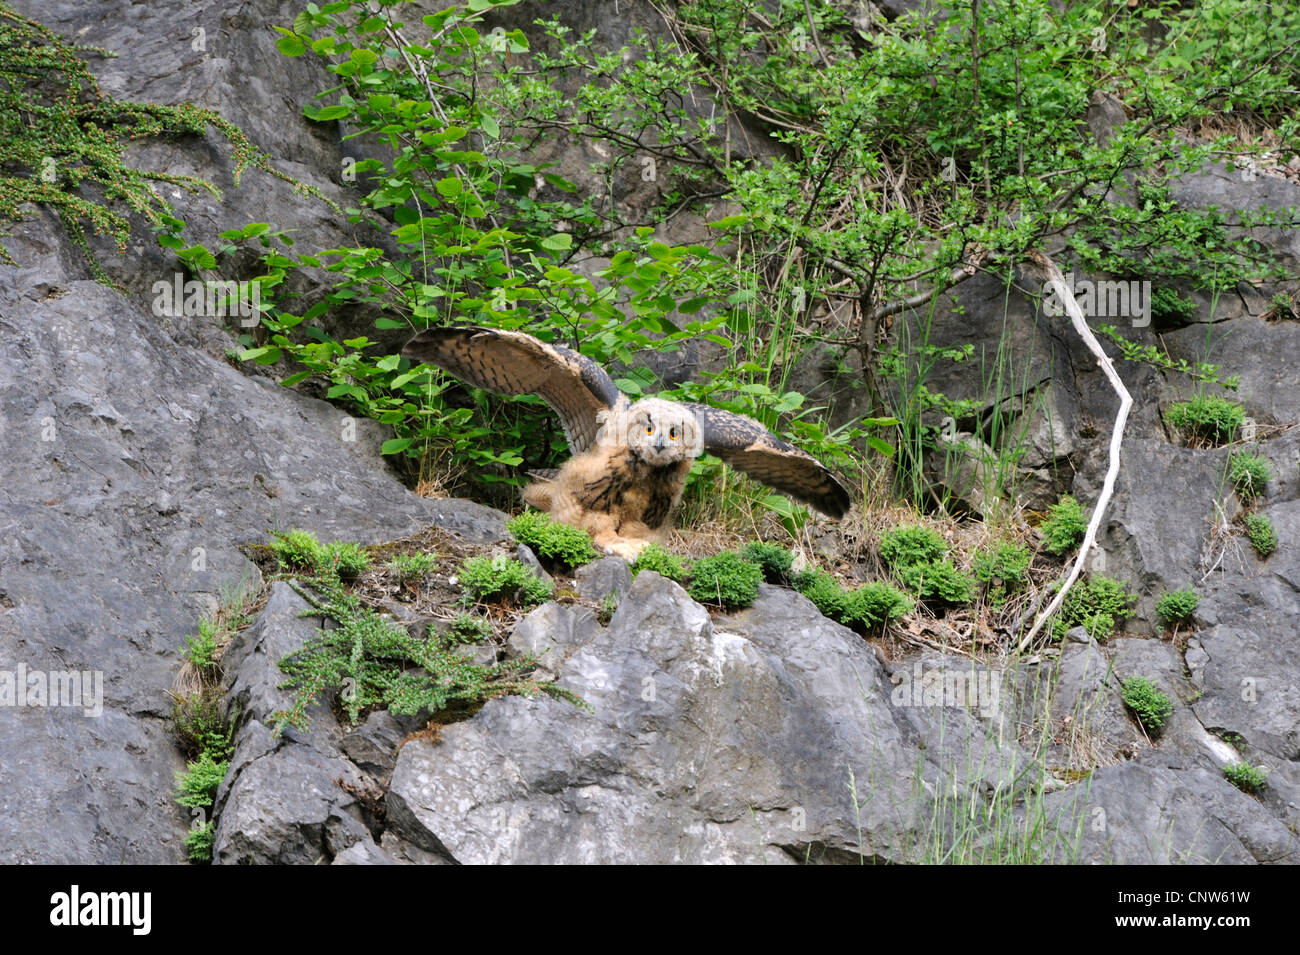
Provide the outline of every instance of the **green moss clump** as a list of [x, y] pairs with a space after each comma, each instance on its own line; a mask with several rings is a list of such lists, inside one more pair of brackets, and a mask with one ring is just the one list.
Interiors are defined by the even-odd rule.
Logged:
[[748, 607], [757, 596], [759, 584], [763, 582], [763, 569], [734, 552], [723, 552], [716, 555], [699, 559], [692, 566], [688, 592], [692, 598], [702, 603], [716, 604], [728, 609]]
[[794, 588], [813, 603], [821, 614], [830, 619], [842, 622], [847, 613], [848, 603], [848, 595], [831, 574], [818, 568], [811, 568], [796, 575], [791, 582]]
[[972, 561], [972, 570], [978, 580], [987, 585], [1001, 584], [1009, 588], [1017, 588], [1028, 582], [1028, 568], [1032, 560], [1032, 554], [1028, 548], [1018, 543], [1004, 542], [998, 544], [992, 549], [979, 552]]
[[1097, 576], [1089, 579], [1077, 581], [1066, 596], [1053, 625], [1053, 633], [1060, 640], [1072, 627], [1081, 626], [1096, 640], [1103, 641], [1109, 638], [1119, 624], [1130, 616], [1130, 603], [1137, 598], [1122, 584], [1109, 577]]
[[1267, 458], [1262, 455], [1238, 451], [1230, 456], [1229, 469], [1229, 479], [1243, 501], [1249, 503], [1262, 493], [1273, 474]]
[[530, 547], [543, 561], [568, 568], [573, 568], [592, 561], [598, 556], [589, 534], [584, 530], [553, 521], [549, 514], [535, 510], [527, 510], [507, 522], [507, 528], [515, 540]]
[[683, 559], [673, 554], [657, 543], [651, 543], [640, 551], [638, 556], [630, 567], [634, 576], [644, 570], [657, 573], [666, 578], [680, 583], [686, 578], [687, 568]]
[[1189, 587], [1181, 590], [1168, 592], [1157, 601], [1156, 612], [1163, 625], [1167, 628], [1190, 622], [1200, 600], [1199, 595]]
[[930, 604], [939, 604], [958, 606], [970, 603], [974, 596], [975, 584], [972, 578], [958, 570], [949, 559], [914, 564], [899, 568], [896, 572], [900, 581], [923, 602]]
[[851, 590], [844, 589], [832, 575], [820, 569], [813, 568], [796, 575], [792, 583], [795, 589], [811, 601], [824, 616], [864, 633], [883, 626], [892, 620], [902, 617], [914, 608], [916, 602], [889, 583], [881, 581], [867, 583]]

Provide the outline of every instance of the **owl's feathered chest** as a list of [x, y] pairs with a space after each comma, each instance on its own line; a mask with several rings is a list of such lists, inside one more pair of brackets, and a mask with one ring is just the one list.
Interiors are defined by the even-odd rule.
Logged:
[[601, 467], [584, 482], [578, 496], [583, 506], [591, 510], [619, 515], [624, 520], [638, 520], [655, 529], [665, 524], [678, 500], [691, 465], [690, 459], [659, 466], [651, 465], [629, 448], [615, 448], [604, 452]]

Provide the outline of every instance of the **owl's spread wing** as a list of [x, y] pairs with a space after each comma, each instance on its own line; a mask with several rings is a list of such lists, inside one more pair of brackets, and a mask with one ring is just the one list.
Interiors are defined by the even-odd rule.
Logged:
[[805, 502], [836, 519], [843, 517], [851, 505], [849, 493], [827, 468], [810, 455], [778, 438], [756, 421], [745, 416], [699, 404], [687, 404], [702, 425], [704, 450], [715, 455], [734, 468], [787, 495]]
[[412, 338], [401, 353], [415, 362], [433, 364], [469, 384], [505, 396], [538, 395], [559, 415], [570, 449], [577, 455], [593, 445], [598, 431], [597, 413], [626, 402], [608, 374], [598, 364], [567, 348], [543, 342], [525, 333], [466, 326], [431, 328]]

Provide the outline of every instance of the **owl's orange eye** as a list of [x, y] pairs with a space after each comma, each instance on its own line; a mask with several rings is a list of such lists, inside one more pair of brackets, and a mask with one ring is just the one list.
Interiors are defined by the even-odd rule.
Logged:
[[653, 434], [653, 426], [647, 425], [644, 430], [647, 435]]
[[670, 429], [669, 435], [670, 439], [674, 441], [678, 439], [678, 429], [674, 427]]

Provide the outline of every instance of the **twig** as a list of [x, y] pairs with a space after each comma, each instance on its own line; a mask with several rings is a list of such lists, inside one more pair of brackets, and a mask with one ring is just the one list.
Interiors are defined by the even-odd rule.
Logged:
[[1120, 398], [1120, 406], [1115, 419], [1110, 444], [1108, 469], [1078, 554], [1070, 571], [1048, 607], [1042, 612], [1029, 632], [1017, 645], [1017, 652], [1023, 652], [1046, 622], [1060, 607], [1066, 594], [1081, 574], [1088, 553], [1095, 544], [1097, 535], [1113, 492], [1120, 465], [1120, 451], [1126, 422], [1133, 400], [1116, 371], [1113, 364], [1092, 332], [1060, 270], [1048, 256], [1040, 251], [1031, 250], [1026, 257], [1046, 271], [1049, 283], [1069, 314], [1074, 328], [1097, 359], [1098, 364]]

